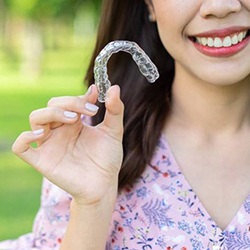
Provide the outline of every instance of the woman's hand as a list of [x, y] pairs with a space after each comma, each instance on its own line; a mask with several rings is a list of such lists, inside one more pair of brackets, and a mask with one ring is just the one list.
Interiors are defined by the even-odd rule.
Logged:
[[[17, 139], [13, 145], [13, 152], [40, 172], [49, 180], [69, 193], [73, 196], [76, 202], [82, 205], [96, 204], [111, 193], [115, 195], [117, 190], [118, 174], [122, 163], [123, 153], [122, 147], [123, 127], [123, 112], [124, 108], [119, 96], [120, 92], [119, 86], [113, 86], [109, 89], [106, 104], [106, 112], [103, 122], [94, 127], [83, 123], [81, 119], [81, 115], [93, 116], [98, 112], [97, 108], [94, 104], [97, 99], [97, 89], [93, 84], [85, 96], [77, 97], [62, 97], [52, 98], [49, 102], [47, 107], [32, 112], [30, 116], [30, 123], [32, 131], [23, 132]], [[37, 142], [37, 148], [31, 148], [30, 143]]]

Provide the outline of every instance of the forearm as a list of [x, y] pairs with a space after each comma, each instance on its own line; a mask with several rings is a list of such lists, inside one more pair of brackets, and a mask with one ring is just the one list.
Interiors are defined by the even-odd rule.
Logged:
[[109, 227], [110, 222], [113, 211], [116, 198], [116, 191], [114, 194], [110, 194], [101, 202], [97, 204], [85, 206], [80, 205], [73, 200], [71, 206], [70, 220], [64, 237], [61, 245], [60, 250], [72, 250], [70, 249], [79, 250], [104, 250], [107, 239]]

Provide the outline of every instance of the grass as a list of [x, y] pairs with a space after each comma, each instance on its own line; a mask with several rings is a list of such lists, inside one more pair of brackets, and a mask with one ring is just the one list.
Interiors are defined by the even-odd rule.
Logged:
[[53, 96], [68, 95], [80, 95], [85, 91], [82, 81], [87, 65], [93, 45], [93, 39], [88, 41], [80, 47], [74, 48], [67, 48], [55, 50], [49, 50], [45, 52], [42, 67], [42, 73], [39, 78], [33, 79], [19, 74], [18, 69], [18, 59], [14, 62], [8, 59], [4, 53], [0, 51], [0, 108], [1, 106], [0, 115], [0, 198], [1, 202], [0, 211], [0, 240], [15, 238], [23, 234], [31, 231], [33, 220], [39, 207], [42, 176], [25, 163], [16, 157], [11, 151], [11, 146], [16, 137], [24, 130], [29, 130], [28, 116], [32, 110], [46, 106], [47, 101]]
[[40, 189], [42, 177], [31, 168], [17, 158], [13, 156], [11, 152], [0, 153], [1, 160], [0, 171], [0, 180], [1, 178], [0, 189], [1, 204], [0, 211], [0, 240], [5, 239], [18, 237], [20, 235], [31, 231], [32, 223], [36, 212], [39, 206], [40, 193]]

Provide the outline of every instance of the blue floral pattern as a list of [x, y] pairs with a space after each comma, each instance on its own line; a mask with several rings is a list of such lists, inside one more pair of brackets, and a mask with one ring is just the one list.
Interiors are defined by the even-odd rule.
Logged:
[[249, 232], [246, 231], [244, 232], [241, 231], [236, 228], [233, 232], [228, 233], [225, 242], [226, 240], [226, 246], [227, 244], [228, 248], [233, 249], [243, 250], [250, 249], [250, 236]]
[[[188, 183], [175, 161], [171, 153], [168, 145], [164, 137], [161, 137], [150, 165], [146, 169], [144, 173], [138, 181], [133, 187], [127, 187], [122, 190], [118, 196], [114, 213], [110, 225], [110, 231], [105, 250], [214, 250], [250, 250], [250, 194], [246, 199], [232, 221], [224, 231], [219, 228], [203, 207], [197, 196]], [[21, 236], [19, 239], [0, 243], [0, 249], [9, 250], [58, 250], [67, 226], [69, 220], [71, 196], [45, 179], [44, 180], [42, 198], [42, 203], [34, 223], [33, 232], [29, 234]]]
[[153, 159], [142, 176], [134, 186], [125, 188], [119, 195], [110, 230], [110, 236], [105, 250], [121, 249], [138, 249], [170, 250], [174, 249], [179, 250], [209, 250], [213, 249], [228, 250], [250, 250], [250, 194], [247, 198], [233, 220], [224, 231], [220, 229], [209, 215], [190, 186], [176, 163], [167, 143], [165, 138], [162, 136], [156, 149]]

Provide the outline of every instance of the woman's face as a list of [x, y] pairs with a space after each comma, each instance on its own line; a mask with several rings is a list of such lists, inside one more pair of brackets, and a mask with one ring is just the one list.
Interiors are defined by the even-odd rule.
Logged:
[[152, 0], [152, 5], [149, 6], [152, 18], [156, 20], [161, 39], [165, 47], [175, 60], [176, 64], [176, 75], [197, 79], [219, 85], [226, 85], [241, 81], [250, 75], [250, 0]]

